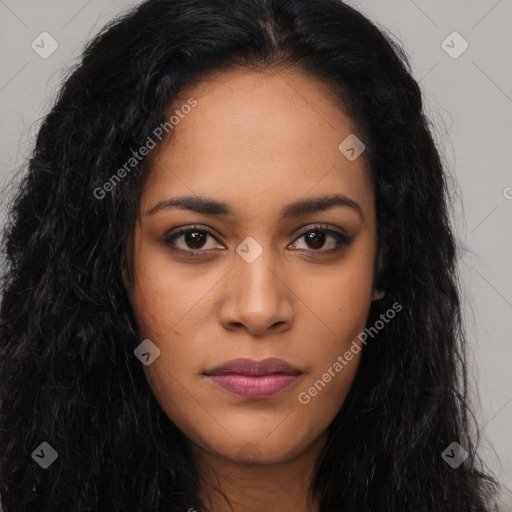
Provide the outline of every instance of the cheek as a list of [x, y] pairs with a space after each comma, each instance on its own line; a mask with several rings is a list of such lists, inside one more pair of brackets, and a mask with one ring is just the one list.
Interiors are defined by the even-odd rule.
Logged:
[[[371, 281], [362, 278], [360, 282], [340, 278], [340, 280], [332, 279], [329, 284], [323, 287], [323, 293], [313, 297], [310, 303], [311, 308], [320, 313], [321, 321], [311, 325], [309, 334], [304, 341], [304, 352], [309, 354], [311, 365], [311, 371], [296, 394], [298, 402], [309, 409], [309, 413], [330, 422], [343, 403], [357, 371], [363, 347], [357, 337], [365, 328], [370, 306]], [[323, 334], [319, 336], [319, 328]]]
[[352, 338], [364, 330], [370, 308], [373, 283], [374, 252], [370, 244], [357, 248], [349, 254], [347, 258], [331, 271], [320, 274], [313, 279], [305, 279], [297, 280], [295, 289], [299, 296], [304, 298], [306, 304], [314, 316], [319, 320], [318, 325], [330, 340], [336, 344], [338, 350], [342, 350], [347, 342], [350, 346]]
[[[204, 352], [204, 343], [205, 337], [198, 334], [206, 323], [211, 322], [211, 315], [205, 307], [205, 296], [213, 287], [217, 281], [213, 276], [198, 276], [196, 271], [177, 271], [175, 266], [169, 265], [169, 260], [150, 247], [140, 246], [134, 266], [134, 285], [130, 296], [130, 300], [137, 324], [140, 341], [150, 339], [160, 350], [159, 356], [148, 366], [142, 366], [149, 384], [159, 401], [173, 418], [178, 418], [183, 412], [183, 405], [176, 408], [173, 404], [194, 404], [193, 396], [184, 383], [195, 377], [201, 365], [201, 356]], [[187, 408], [191, 414], [194, 407]]]
[[371, 249], [367, 251], [359, 251], [349, 258], [334, 272], [318, 280], [315, 288], [306, 289], [306, 282], [298, 293], [307, 298], [307, 306], [316, 318], [309, 324], [309, 333], [304, 339], [303, 351], [310, 354], [312, 370], [305, 380], [297, 395], [298, 402], [309, 409], [310, 414], [328, 422], [332, 419], [343, 403], [357, 371], [362, 351], [364, 347], [358, 337], [365, 329], [370, 308], [373, 279], [373, 253]]
[[134, 267], [134, 284], [130, 299], [140, 332], [140, 336], [164, 339], [172, 335], [175, 328], [182, 332], [194, 316], [202, 310], [198, 306], [204, 296], [215, 284], [213, 277], [203, 276], [198, 275], [197, 271], [185, 269], [177, 269], [175, 265], [169, 265], [169, 257], [165, 255], [165, 251], [157, 250], [143, 246], [139, 250]]

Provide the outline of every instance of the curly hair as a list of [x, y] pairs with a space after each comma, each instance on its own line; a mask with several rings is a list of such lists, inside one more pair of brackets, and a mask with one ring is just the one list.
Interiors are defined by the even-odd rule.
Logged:
[[[153, 159], [140, 159], [128, 175], [100, 199], [95, 193], [164, 120], [165, 108], [183, 91], [216, 71], [297, 68], [331, 86], [334, 101], [347, 109], [363, 137], [376, 198], [378, 248], [384, 262], [375, 284], [387, 294], [371, 306], [369, 323], [397, 301], [404, 310], [365, 347], [351, 390], [328, 430], [328, 440], [317, 463], [311, 488], [323, 511], [410, 512], [485, 512], [497, 484], [476, 453], [478, 430], [471, 409], [453, 229], [450, 222], [447, 174], [423, 109], [422, 95], [401, 45], [356, 10], [338, 0], [148, 0], [115, 19], [87, 44], [80, 61], [70, 72], [40, 129], [24, 175], [12, 200], [2, 245], [3, 264], [0, 321], [0, 495], [4, 511], [160, 511], [207, 510], [198, 499], [198, 473], [191, 460], [186, 437], [165, 415], [151, 391], [134, 350], [140, 342], [122, 275], [130, 266], [130, 239], [137, 217], [141, 194]], [[45, 441], [58, 452], [57, 462], [43, 470], [32, 458], [33, 451]], [[467, 460], [455, 470], [440, 455], [454, 441], [468, 452]]]

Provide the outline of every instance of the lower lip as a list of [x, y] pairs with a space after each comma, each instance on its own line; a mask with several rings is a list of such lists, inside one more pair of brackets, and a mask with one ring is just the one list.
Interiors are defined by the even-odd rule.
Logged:
[[263, 398], [272, 396], [283, 391], [292, 385], [301, 375], [289, 375], [281, 374], [259, 375], [229, 374], [223, 374], [221, 375], [213, 375], [209, 377], [213, 383], [221, 388], [238, 395], [250, 398]]

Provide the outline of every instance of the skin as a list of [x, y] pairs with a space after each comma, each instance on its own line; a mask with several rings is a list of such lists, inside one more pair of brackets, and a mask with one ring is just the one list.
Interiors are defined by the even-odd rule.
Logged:
[[[329, 87], [295, 70], [288, 69], [271, 72], [233, 71], [216, 74], [192, 88], [171, 106], [170, 113], [192, 97], [199, 102], [179, 123], [154, 157], [152, 172], [143, 191], [131, 258], [133, 281], [126, 281], [141, 340], [148, 338], [162, 351], [152, 364], [143, 367], [149, 384], [166, 415], [186, 434], [203, 481], [201, 498], [214, 511], [318, 510], [318, 503], [308, 501], [307, 491], [328, 426], [344, 402], [360, 361], [360, 352], [305, 405], [298, 400], [298, 394], [308, 390], [345, 353], [366, 325], [371, 301], [377, 298], [373, 285], [376, 250], [376, 226], [374, 193], [363, 155], [351, 162], [337, 148], [348, 135], [356, 132], [352, 121], [334, 100]], [[260, 360], [270, 357], [282, 358], [303, 372], [293, 386], [271, 397], [257, 400], [244, 398], [214, 386], [204, 372], [225, 361], [241, 357]], [[212, 215], [171, 207], [148, 213], [158, 202], [181, 196], [201, 196], [228, 204], [234, 212], [230, 215]], [[294, 201], [342, 193], [361, 207], [340, 206], [283, 219], [280, 209]], [[303, 235], [319, 223], [353, 237], [350, 245], [342, 245], [328, 233], [315, 244]], [[197, 243], [183, 235], [167, 244], [162, 241], [179, 228], [197, 226], [212, 232]], [[263, 250], [259, 257], [249, 264], [235, 250], [251, 235]], [[219, 486], [232, 503], [232, 510], [212, 487]]]

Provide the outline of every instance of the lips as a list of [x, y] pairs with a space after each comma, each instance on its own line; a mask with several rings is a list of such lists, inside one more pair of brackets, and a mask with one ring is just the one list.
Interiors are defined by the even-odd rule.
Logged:
[[239, 396], [255, 399], [270, 397], [290, 387], [304, 373], [285, 361], [274, 358], [269, 358], [261, 361], [255, 361], [247, 359], [237, 359], [223, 363], [204, 373], [214, 385]]

